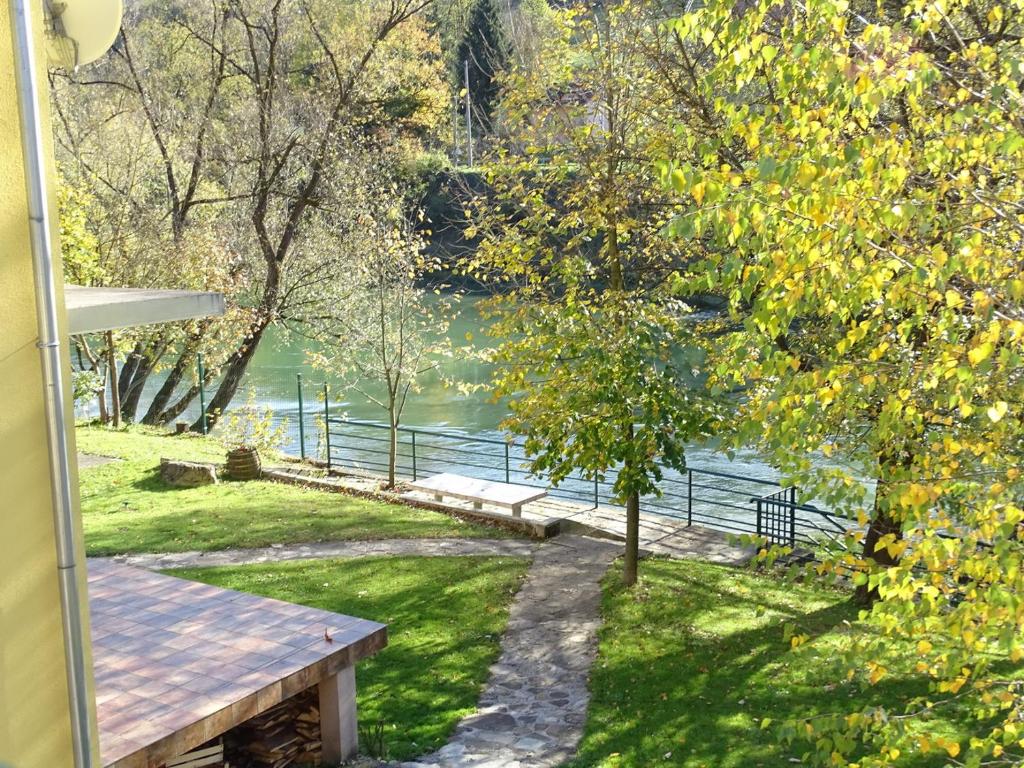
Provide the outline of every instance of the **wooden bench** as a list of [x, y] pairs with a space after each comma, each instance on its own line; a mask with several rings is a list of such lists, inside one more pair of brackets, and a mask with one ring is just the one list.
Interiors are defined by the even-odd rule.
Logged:
[[521, 517], [523, 505], [542, 498], [548, 494], [545, 490], [534, 487], [483, 480], [450, 473], [442, 473], [421, 481], [411, 483], [410, 488], [431, 493], [436, 501], [442, 501], [445, 496], [473, 502], [474, 509], [481, 510], [483, 503], [510, 509], [514, 517]]

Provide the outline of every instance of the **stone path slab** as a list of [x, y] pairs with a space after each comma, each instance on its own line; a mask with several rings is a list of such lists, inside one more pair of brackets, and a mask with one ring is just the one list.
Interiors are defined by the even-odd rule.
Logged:
[[108, 559], [120, 563], [148, 569], [165, 569], [257, 564], [290, 560], [349, 558], [376, 556], [532, 556], [538, 545], [531, 540], [505, 539], [439, 538], [435, 539], [391, 539], [371, 541], [339, 541], [289, 545], [274, 545], [264, 548], [232, 549], [208, 552], [192, 551], [176, 553], [120, 555]]
[[402, 768], [547, 768], [564, 763], [574, 755], [583, 731], [589, 699], [588, 676], [597, 652], [597, 631], [600, 625], [601, 579], [623, 548], [615, 542], [564, 534], [537, 547], [527, 578], [513, 602], [499, 660], [493, 665], [476, 713], [461, 722], [447, 745], [431, 755], [401, 764]]
[[79, 452], [77, 455], [77, 464], [79, 469], [88, 469], [101, 466], [122, 460], [116, 458], [95, 454], [91, 454]]
[[[681, 522], [665, 516], [641, 512], [639, 526], [641, 548], [649, 553], [679, 559], [698, 559], [722, 565], [742, 566], [750, 562], [756, 554], [756, 546], [738, 544], [734, 538], [723, 532], [697, 525], [688, 526]], [[606, 507], [566, 510], [563, 516], [571, 528], [574, 523], [600, 530], [618, 538], [624, 539], [626, 530], [625, 513], [621, 510]]]

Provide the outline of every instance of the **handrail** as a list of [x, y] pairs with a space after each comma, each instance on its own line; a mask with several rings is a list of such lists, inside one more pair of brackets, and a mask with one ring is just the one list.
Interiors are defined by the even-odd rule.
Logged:
[[[796, 488], [782, 486], [779, 482], [697, 467], [687, 466], [676, 476], [663, 477], [660, 495], [648, 499], [645, 504], [654, 514], [685, 520], [686, 525], [699, 524], [731, 532], [760, 533], [762, 516], [768, 508], [758, 510], [766, 503], [778, 515], [784, 515], [786, 543], [804, 542], [814, 544], [818, 539], [835, 541], [836, 533], [846, 534], [848, 530], [833, 514], [810, 504], [796, 503]], [[582, 473], [569, 475], [557, 488], [525, 467], [526, 455], [513, 455], [509, 448], [524, 449], [524, 444], [516, 439], [503, 440], [463, 433], [416, 427], [401, 426], [395, 469], [416, 479], [433, 467], [463, 467], [505, 477], [505, 481], [548, 488], [553, 496], [591, 503], [594, 509], [601, 504], [613, 504], [610, 492], [617, 470], [611, 470], [600, 479], [583, 477]], [[365, 428], [382, 433], [390, 430], [389, 426], [374, 421], [351, 419], [325, 415], [327, 427], [328, 465], [334, 462], [380, 468], [388, 466], [386, 460], [369, 458], [387, 455], [389, 451], [373, 446], [390, 441], [387, 435], [361, 434], [353, 428]], [[750, 496], [750, 485], [776, 489], [764, 496]], [[500, 446], [501, 451], [488, 451], [481, 446]], [[733, 482], [732, 487], [724, 483], [715, 484], [711, 478]], [[446, 445], [441, 441], [454, 441], [462, 445]], [[734, 483], [748, 484], [746, 492]], [[775, 526], [783, 525], [780, 517]]]
[[[467, 441], [501, 446], [524, 447], [524, 443], [516, 440], [501, 440], [462, 433], [446, 432], [419, 427], [399, 426], [398, 431], [402, 433], [434, 436], [447, 439]], [[781, 487], [780, 482], [765, 479], [748, 477], [719, 471], [687, 466], [684, 471], [688, 470], [699, 474], [775, 487]], [[366, 420], [351, 419], [336, 417], [327, 418], [329, 424], [358, 426], [384, 430], [390, 430], [388, 425]], [[442, 447], [438, 448], [442, 450], [458, 450]]]

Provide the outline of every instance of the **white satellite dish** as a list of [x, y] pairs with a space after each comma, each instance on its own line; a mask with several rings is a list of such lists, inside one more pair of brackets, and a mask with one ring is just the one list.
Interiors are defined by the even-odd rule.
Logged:
[[47, 57], [50, 65], [72, 71], [80, 65], [91, 63], [104, 55], [114, 43], [119, 32], [123, 11], [123, 0], [43, 0], [46, 9]]

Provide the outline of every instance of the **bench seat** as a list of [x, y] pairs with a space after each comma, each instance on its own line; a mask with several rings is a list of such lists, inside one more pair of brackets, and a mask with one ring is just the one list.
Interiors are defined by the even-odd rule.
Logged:
[[451, 473], [443, 473], [409, 484], [412, 489], [431, 493], [438, 502], [447, 497], [473, 502], [474, 509], [481, 509], [484, 503], [504, 508], [510, 509], [514, 517], [521, 517], [522, 505], [546, 497], [546, 490], [534, 487], [478, 479]]

